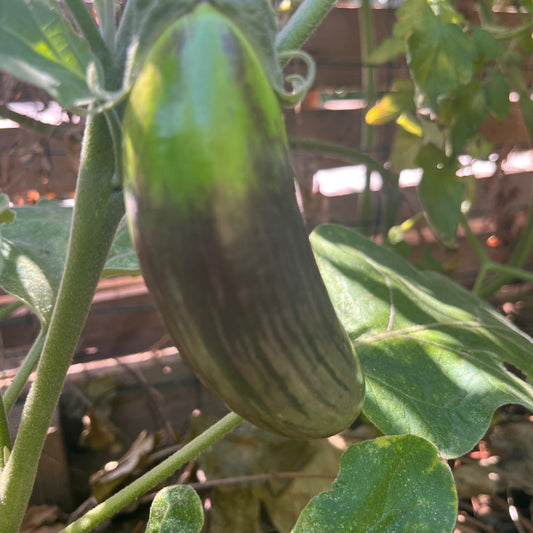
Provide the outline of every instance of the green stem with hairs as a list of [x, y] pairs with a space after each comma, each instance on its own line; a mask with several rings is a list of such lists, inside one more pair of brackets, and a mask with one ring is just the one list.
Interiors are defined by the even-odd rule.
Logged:
[[84, 0], [65, 0], [65, 3], [71, 13], [73, 18], [82, 34], [86, 39], [93, 53], [101, 62], [105, 72], [108, 72], [111, 65], [111, 55], [104, 39], [99, 30], [97, 23], [89, 11]]
[[3, 399], [0, 394], [0, 473], [5, 466], [5, 458], [7, 454], [5, 452], [10, 452], [12, 446], [7, 417], [7, 413]]
[[114, 0], [95, 0], [94, 3], [99, 22], [100, 32], [108, 50], [114, 50], [115, 28], [115, 19]]
[[17, 372], [13, 380], [9, 386], [3, 397], [6, 412], [9, 412], [15, 403], [21, 391], [26, 384], [30, 376], [37, 364], [41, 354], [46, 334], [45, 330], [41, 330]]
[[193, 459], [238, 426], [243, 421], [240, 416], [232, 412], [227, 415], [172, 455], [126, 487], [113, 495], [105, 501], [86, 513], [85, 515], [63, 529], [61, 533], [86, 533], [114, 515], [119, 511], [156, 486], [178, 470], [182, 466]]
[[0, 476], [0, 533], [18, 533], [31, 494], [39, 459], [49, 426], [61, 392], [64, 380], [75, 350], [118, 225], [124, 213], [122, 193], [113, 187], [114, 161], [113, 152], [110, 148], [111, 140], [105, 118], [99, 114], [88, 118], [82, 150], [70, 238], [64, 272], [33, 384], [25, 403], [18, 432], [8, 461]]
[[281, 52], [298, 49], [304, 44], [322, 21], [330, 10], [334, 7], [336, 0], [305, 0], [297, 9], [286, 24], [279, 33], [276, 39], [276, 45], [279, 52]]

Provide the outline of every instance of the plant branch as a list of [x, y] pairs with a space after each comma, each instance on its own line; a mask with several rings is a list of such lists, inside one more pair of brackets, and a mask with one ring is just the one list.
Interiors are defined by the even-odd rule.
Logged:
[[273, 473], [261, 474], [254, 475], [225, 478], [210, 480], [203, 482], [189, 483], [188, 485], [196, 491], [210, 490], [217, 487], [238, 485], [254, 483], [260, 483], [274, 480], [291, 479], [328, 479], [333, 480], [337, 477], [332, 474], [316, 474], [301, 472], [277, 472]]
[[468, 240], [480, 262], [482, 265], [488, 263], [490, 260], [470, 227], [468, 220], [464, 214], [461, 217], [461, 225], [462, 225]]
[[299, 49], [308, 39], [334, 5], [336, 0], [304, 0], [286, 24], [277, 35], [276, 42], [277, 48], [279, 52], [283, 52], [291, 50]]
[[163, 481], [175, 472], [182, 466], [196, 457], [214, 443], [238, 426], [243, 421], [240, 416], [232, 412], [227, 415], [161, 463], [123, 489], [116, 493], [105, 501], [86, 513], [85, 515], [63, 529], [61, 533], [85, 533], [91, 530], [115, 514], [120, 510]]
[[24, 128], [35, 131], [47, 137], [59, 138], [63, 137], [62, 129], [58, 126], [45, 123], [28, 116], [12, 110], [6, 105], [0, 105], [0, 116], [6, 119], [12, 120]]
[[70, 11], [80, 31], [87, 40], [94, 55], [99, 58], [105, 71], [108, 71], [111, 64], [111, 58], [109, 50], [99, 30], [97, 23], [89, 11], [84, 0], [65, 0], [65, 3]]
[[[366, 103], [366, 110], [370, 109], [375, 103], [377, 99], [374, 67], [368, 64], [368, 58], [370, 53], [374, 47], [374, 27], [372, 17], [372, 9], [370, 4], [370, 0], [362, 0], [361, 9], [361, 20], [359, 25], [361, 52], [361, 59], [363, 64], [362, 73], [362, 87]], [[362, 140], [361, 149], [365, 151], [369, 151], [373, 150], [375, 141], [374, 136], [374, 127], [370, 125], [364, 120], [362, 122]]]
[[[508, 263], [504, 265], [492, 261], [487, 255], [476, 237], [472, 231], [464, 214], [461, 222], [470, 243], [480, 262], [480, 271], [476, 279], [472, 292], [482, 297], [486, 298], [491, 295], [504, 284], [514, 278], [533, 281], [533, 274], [521, 268], [514, 266], [515, 260], [519, 265], [521, 261], [526, 261], [529, 254], [522, 251], [525, 249], [532, 250], [526, 246], [517, 249], [519, 253], [514, 257], [512, 256]], [[483, 285], [487, 274], [492, 271], [502, 274], [498, 279], [487, 285]], [[533, 232], [530, 227], [528, 234], [531, 235], [530, 239], [533, 240]], [[526, 224], [525, 232], [528, 229]], [[533, 216], [529, 218], [533, 221]], [[533, 243], [529, 245], [533, 246]]]
[[467, 238], [475, 253], [480, 263], [480, 270], [476, 278], [472, 291], [475, 294], [479, 296], [482, 285], [488, 272], [488, 266], [491, 262], [478, 240], [472, 231], [468, 222], [468, 220], [463, 213], [461, 216], [461, 222]]
[[[365, 100], [365, 109], [367, 110], [374, 105], [376, 98], [375, 80], [374, 69], [368, 65], [368, 57], [370, 52], [374, 46], [374, 36], [370, 0], [362, 0], [361, 7], [361, 21], [359, 25], [361, 55], [361, 59], [363, 64], [362, 73], [362, 88]], [[365, 183], [365, 187], [361, 197], [360, 220], [363, 224], [362, 230], [367, 236], [373, 232], [370, 223], [372, 216], [371, 183], [371, 170], [367, 167]], [[361, 149], [369, 154], [373, 152], [375, 142], [374, 127], [363, 120], [361, 124]]]
[[101, 31], [100, 32], [108, 50], [114, 50], [115, 27], [115, 23], [114, 0], [95, 0], [94, 4], [98, 18]]
[[530, 272], [523, 269], [517, 268], [510, 266], [491, 262], [488, 268], [489, 270], [501, 273], [505, 275], [505, 277], [509, 279], [514, 278], [518, 278], [527, 281], [533, 281], [533, 272]]
[[70, 238], [64, 272], [35, 378], [24, 407], [20, 425], [11, 454], [4, 470], [0, 475], [0, 533], [16, 533], [19, 529], [31, 492], [45, 438], [69, 367], [90, 307], [92, 299], [118, 225], [124, 213], [123, 196], [112, 187], [114, 168], [113, 152], [110, 148], [111, 140], [105, 119], [102, 115], [94, 115], [88, 118], [82, 150]]
[[380, 162], [364, 152], [355, 148], [310, 138], [290, 138], [289, 143], [291, 150], [309, 152], [318, 152], [339, 157], [350, 162], [358, 162], [365, 165], [371, 170], [377, 171], [387, 183], [395, 183], [396, 179], [394, 173], [389, 170]]
[[40, 357], [46, 335], [45, 331], [41, 330], [38, 335], [11, 383], [5, 393], [3, 398], [6, 411], [9, 412], [15, 403], [21, 391], [26, 384], [29, 377], [35, 368]]
[[5, 466], [5, 463], [4, 459], [6, 454], [5, 453], [6, 450], [10, 452], [11, 450], [11, 440], [8, 423], [7, 417], [7, 413], [3, 399], [0, 394], [0, 473]]
[[[533, 249], [533, 210], [529, 209], [528, 218], [524, 227], [506, 266], [521, 269], [527, 261]], [[504, 285], [517, 276], [510, 274], [504, 274], [486, 285], [481, 289], [480, 293], [484, 298], [488, 298]]]
[[16, 300], [12, 302], [11, 302], [0, 308], [0, 321], [2, 321], [6, 319], [11, 316], [11, 314], [15, 312], [15, 311], [26, 304], [20, 300]]

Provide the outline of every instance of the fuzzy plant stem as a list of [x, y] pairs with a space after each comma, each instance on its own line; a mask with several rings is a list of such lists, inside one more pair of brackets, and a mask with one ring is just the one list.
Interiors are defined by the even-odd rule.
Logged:
[[182, 466], [196, 457], [210, 446], [235, 428], [242, 422], [242, 418], [234, 413], [230, 413], [172, 455], [126, 487], [113, 495], [105, 501], [86, 513], [85, 515], [63, 529], [60, 533], [87, 533], [147, 492], [156, 486], [178, 470]]
[[87, 6], [84, 0], [65, 0], [65, 3], [70, 11], [73, 18], [83, 36], [87, 39], [92, 51], [100, 60], [105, 71], [109, 71], [110, 62], [111, 58], [109, 50], [95, 20], [89, 11]]
[[335, 4], [336, 0], [305, 0], [297, 9], [286, 24], [279, 33], [276, 39], [276, 45], [279, 52], [299, 49], [307, 40], [316, 28]]
[[6, 391], [3, 398], [5, 409], [8, 414], [15, 403], [21, 391], [25, 385], [36, 366], [42, 351], [46, 334], [46, 330], [41, 330], [17, 372], [13, 380]]
[[7, 412], [2, 398], [0, 395], [0, 472], [5, 466], [5, 460], [6, 456], [10, 453], [11, 449], [11, 441], [8, 423], [7, 418]]
[[122, 194], [113, 189], [114, 158], [107, 124], [103, 115], [96, 115], [88, 118], [82, 150], [70, 238], [64, 272], [34, 382], [27, 398], [13, 448], [5, 468], [0, 475], [0, 533], [18, 533], [31, 494], [40, 455], [60, 393], [83, 327], [115, 233], [124, 211]]

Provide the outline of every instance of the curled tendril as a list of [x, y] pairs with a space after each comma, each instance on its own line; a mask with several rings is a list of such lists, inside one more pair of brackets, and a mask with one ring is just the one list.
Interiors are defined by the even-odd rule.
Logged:
[[314, 81], [316, 73], [316, 67], [313, 58], [308, 54], [300, 50], [289, 50], [279, 54], [280, 63], [287, 64], [291, 59], [301, 59], [306, 65], [307, 68], [306, 77], [299, 74], [289, 74], [284, 78], [284, 82], [289, 84], [291, 89], [287, 90], [283, 87], [276, 87], [276, 92], [282, 104], [291, 107], [297, 105], [303, 98], [312, 85]]

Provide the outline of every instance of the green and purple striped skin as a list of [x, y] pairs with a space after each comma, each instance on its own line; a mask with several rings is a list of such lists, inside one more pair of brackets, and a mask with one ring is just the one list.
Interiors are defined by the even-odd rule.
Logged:
[[295, 198], [293, 177], [280, 105], [252, 46], [232, 22], [207, 2], [201, 2], [167, 29], [153, 45], [132, 91], [124, 121], [125, 195], [129, 224], [145, 279], [175, 344], [198, 375], [234, 411], [258, 426], [287, 436], [300, 438], [329, 436], [346, 428], [359, 414], [365, 393], [362, 371], [352, 345], [336, 316], [316, 264]]

